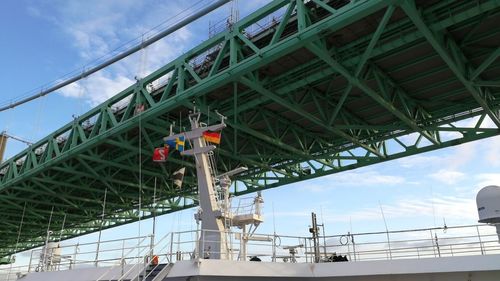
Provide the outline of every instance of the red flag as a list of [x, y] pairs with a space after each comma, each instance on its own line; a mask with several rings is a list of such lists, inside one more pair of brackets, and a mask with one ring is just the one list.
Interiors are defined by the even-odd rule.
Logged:
[[207, 131], [203, 132], [203, 137], [206, 141], [217, 144], [220, 144], [221, 137], [221, 133], [220, 132], [216, 132]]
[[164, 147], [156, 148], [154, 150], [153, 157], [153, 161], [156, 162], [164, 162], [167, 160], [169, 151], [168, 145]]

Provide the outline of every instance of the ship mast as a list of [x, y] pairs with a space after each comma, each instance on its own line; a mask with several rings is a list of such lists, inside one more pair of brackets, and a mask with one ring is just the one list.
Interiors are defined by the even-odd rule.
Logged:
[[246, 256], [246, 242], [251, 239], [249, 234], [246, 233], [246, 225], [252, 225], [256, 227], [263, 221], [261, 213], [261, 205], [263, 202], [260, 192], [253, 202], [254, 207], [253, 212], [240, 214], [231, 212], [231, 204], [229, 196], [229, 189], [231, 185], [231, 181], [230, 177], [247, 170], [247, 167], [240, 167], [220, 175], [216, 175], [216, 167], [211, 166], [216, 162], [211, 159], [216, 146], [207, 143], [203, 136], [204, 132], [210, 131], [215, 132], [220, 131], [227, 126], [224, 121], [227, 118], [219, 114], [221, 120], [220, 124], [208, 126], [202, 126], [200, 122], [200, 112], [195, 109], [189, 115], [189, 119], [191, 126], [191, 131], [176, 134], [172, 134], [164, 139], [166, 143], [179, 139], [183, 139], [191, 144], [190, 149], [182, 151], [180, 155], [187, 156], [193, 156], [195, 160], [197, 177], [199, 202], [199, 208], [198, 212], [195, 216], [197, 223], [201, 223], [201, 233], [199, 238], [198, 247], [199, 258], [222, 259], [232, 259], [232, 248], [229, 242], [230, 229], [232, 226], [237, 227], [243, 230], [241, 238], [240, 260], [245, 260]]
[[203, 137], [203, 132], [208, 131], [219, 131], [226, 127], [223, 117], [220, 124], [204, 127], [200, 127], [200, 112], [193, 111], [189, 116], [191, 126], [191, 131], [173, 135], [164, 138], [165, 141], [174, 140], [180, 137], [184, 137], [186, 141], [191, 142], [191, 149], [181, 152], [182, 155], [191, 156], [195, 157], [198, 187], [199, 203], [200, 208], [195, 217], [199, 221], [201, 221], [202, 231], [200, 238], [199, 250], [207, 257], [217, 259], [228, 259], [228, 251], [224, 233], [226, 229], [217, 202], [213, 170], [210, 164], [209, 157], [209, 153], [216, 148], [214, 145], [207, 145]]

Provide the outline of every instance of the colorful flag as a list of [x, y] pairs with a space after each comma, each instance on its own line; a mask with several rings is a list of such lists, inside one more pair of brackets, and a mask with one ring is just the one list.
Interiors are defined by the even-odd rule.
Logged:
[[220, 132], [216, 132], [207, 131], [203, 132], [203, 137], [206, 141], [217, 144], [220, 144], [221, 137], [221, 133]]
[[170, 140], [167, 140], [165, 143], [165, 145], [172, 149], [173, 150], [175, 150], [176, 146], [176, 140], [174, 139]]
[[184, 136], [179, 136], [181, 137], [176, 138], [176, 149], [180, 152], [184, 151], [185, 140]]
[[180, 188], [182, 187], [183, 179], [185, 171], [185, 167], [182, 168], [176, 171], [172, 174], [173, 176], [173, 183], [175, 187]]
[[166, 147], [156, 148], [154, 150], [153, 157], [153, 161], [156, 162], [164, 162], [167, 160], [168, 156], [169, 150], [168, 146], [164, 146]]
[[184, 151], [185, 140], [184, 136], [180, 136], [175, 139], [169, 140], [166, 141], [166, 145], [172, 149], [173, 149], [177, 150], [181, 152]]

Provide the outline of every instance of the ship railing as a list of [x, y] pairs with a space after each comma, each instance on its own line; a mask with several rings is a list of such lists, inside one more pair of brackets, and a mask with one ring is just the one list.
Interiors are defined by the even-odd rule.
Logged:
[[0, 281], [12, 281], [16, 280], [27, 272], [28, 267], [27, 265], [17, 266], [13, 266], [10, 265], [0, 268]]
[[[170, 264], [169, 255], [165, 254], [161, 255], [158, 253], [165, 253], [169, 247], [172, 234], [167, 232], [157, 243], [152, 242], [149, 247], [146, 247], [131, 249], [137, 251], [135, 260], [138, 261], [127, 268], [124, 267], [124, 262], [109, 268], [104, 274], [99, 277], [96, 281], [112, 279], [117, 281], [128, 280], [144, 280], [159, 265], [165, 263]], [[115, 272], [117, 267], [121, 268], [121, 274], [117, 277], [112, 276], [111, 279], [109, 275]], [[154, 241], [154, 237], [151, 237], [151, 241]], [[148, 267], [151, 271], [147, 273]]]
[[[60, 246], [59, 262], [50, 264], [48, 268], [42, 268], [39, 258], [42, 250], [32, 250], [29, 262], [26, 266], [0, 265], [0, 281], [15, 280], [29, 271], [62, 270], [89, 267], [107, 267], [106, 272], [97, 280], [120, 280], [133, 278], [144, 279], [160, 264], [169, 264], [178, 261], [208, 259], [222, 256], [231, 260], [249, 260], [256, 257], [263, 262], [313, 263], [316, 259], [313, 238], [306, 236], [294, 236], [275, 234], [253, 234], [243, 243], [241, 231], [227, 231], [219, 233], [227, 251], [222, 253], [207, 249], [206, 245], [216, 243], [209, 230], [194, 230], [169, 233], [153, 244], [154, 237], [148, 236], [111, 240], [99, 242], [99, 248], [93, 243], [77, 243], [76, 245]], [[347, 233], [343, 235], [320, 236], [318, 244], [321, 262], [333, 262], [346, 260], [353, 262], [375, 260], [416, 259], [478, 255], [500, 254], [500, 246], [495, 228], [487, 225], [472, 225], [468, 226], [447, 227], [363, 233]], [[242, 251], [245, 243], [246, 250]]]
[[[22, 276], [30, 272], [52, 271], [67, 270], [79, 268], [98, 267], [108, 267], [116, 265], [125, 265], [131, 263], [143, 257], [135, 254], [142, 250], [151, 248], [152, 236], [144, 236], [110, 240], [88, 243], [78, 243], [64, 246], [62, 242], [53, 244], [55, 247], [48, 249], [35, 249], [26, 253], [18, 254], [16, 264], [12, 265], [6, 265], [0, 266], [0, 281], [9, 280], [16, 280], [18, 276]], [[17, 264], [24, 264], [19, 266]]]
[[243, 197], [238, 199], [238, 204], [230, 209], [234, 215], [251, 214], [254, 213], [255, 205], [255, 198], [253, 197]]
[[209, 259], [218, 256], [223, 256], [230, 260], [248, 260], [253, 256], [267, 257], [269, 261], [275, 261], [279, 258], [290, 257], [290, 251], [288, 245], [296, 247], [299, 252], [294, 256], [294, 260], [304, 262], [308, 262], [312, 261], [312, 256], [306, 252], [306, 248], [309, 238], [305, 237], [267, 234], [254, 234], [251, 239], [246, 242], [247, 248], [245, 259], [241, 256], [243, 243], [242, 238], [242, 234], [239, 232], [226, 231], [218, 234], [224, 237], [223, 242], [227, 251], [222, 253], [213, 249], [208, 250], [206, 246], [219, 241], [214, 239], [212, 235], [206, 235], [218, 231], [206, 230], [194, 230], [192, 231], [173, 232], [171, 236], [170, 248], [166, 253], [170, 262], [186, 260]]
[[475, 255], [500, 254], [500, 245], [496, 234], [494, 228], [486, 225], [472, 225], [468, 226], [446, 227], [407, 230], [351, 234], [332, 236], [320, 237], [321, 244], [320, 249], [323, 259], [332, 257], [334, 255], [345, 255], [351, 261], [378, 260], [417, 258], [430, 258]]
[[31, 251], [28, 272], [35, 271], [53, 271], [87, 267], [92, 266], [96, 267], [111, 266], [118, 263], [126, 263], [138, 258], [134, 253], [141, 249], [149, 249], [151, 246], [151, 235], [144, 236], [107, 240], [103, 241], [86, 243], [79, 243], [71, 245], [62, 245], [60, 242], [57, 247], [50, 250], [48, 256], [48, 260], [44, 260], [43, 256], [47, 254], [47, 250], [43, 249], [38, 249]]
[[[382, 260], [405, 259], [416, 259], [476, 255], [500, 254], [500, 245], [494, 228], [486, 225], [473, 225], [469, 226], [449, 227], [363, 233], [329, 236], [320, 236], [318, 245], [320, 254], [319, 261], [324, 262]], [[222, 253], [206, 249], [205, 245], [216, 242], [209, 239], [210, 235], [205, 235], [209, 230], [174, 232], [171, 237], [171, 246], [168, 252], [170, 262], [184, 260], [203, 259], [226, 254], [228, 259], [235, 260], [249, 260], [254, 256], [265, 262], [303, 262], [310, 263], [315, 261], [314, 252], [314, 244], [311, 237], [291, 236], [275, 234], [254, 234], [246, 243], [246, 251], [241, 251], [243, 246], [241, 232], [224, 232], [227, 252]], [[246, 253], [246, 257], [241, 257], [242, 253]], [[203, 241], [197, 242], [200, 236]]]

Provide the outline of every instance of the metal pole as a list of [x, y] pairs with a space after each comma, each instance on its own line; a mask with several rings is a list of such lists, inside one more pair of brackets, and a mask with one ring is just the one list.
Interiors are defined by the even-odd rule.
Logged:
[[240, 261], [246, 261], [247, 249], [247, 241], [246, 225], [243, 225], [242, 228], [242, 234], [240, 244], [241, 244], [240, 249]]
[[351, 234], [351, 239], [353, 250], [354, 259], [355, 261], [357, 260], [356, 256], [356, 252], [355, 243], [354, 236], [355, 235]]
[[63, 220], [61, 230], [59, 237], [59, 243], [62, 239], [62, 237], [65, 225], [66, 218], [66, 214], [65, 213]]
[[276, 233], [273, 234], [272, 250], [272, 262], [276, 262]]
[[171, 263], [173, 261], [172, 257], [173, 247], [173, 241], [174, 239], [173, 234], [172, 232], [170, 243], [170, 259]]
[[436, 257], [436, 252], [434, 244], [434, 239], [432, 234], [432, 230], [429, 230], [430, 232], [432, 247], [434, 253], [434, 257]]
[[86, 71], [84, 71], [80, 74], [53, 86], [46, 90], [39, 91], [40, 93], [10, 104], [6, 106], [0, 107], [0, 112], [7, 110], [31, 101], [44, 96], [48, 94], [86, 77], [116, 62], [156, 42], [166, 36], [174, 32], [199, 18], [222, 6], [232, 0], [220, 0], [204, 8], [161, 32], [147, 40], [143, 41], [139, 44], [120, 54]]
[[319, 245], [318, 228], [316, 215], [313, 211], [311, 214], [312, 224], [312, 226], [309, 231], [312, 233], [313, 244], [314, 250], [314, 262], [317, 263], [320, 261], [320, 252]]
[[[196, 233], [195, 250], [195, 257], [193, 258], [198, 259], [200, 258], [199, 241], [200, 237], [199, 230], [200, 232], [198, 225], [197, 228]], [[170, 234], [173, 235], [173, 233]]]
[[43, 254], [42, 267], [42, 271], [44, 271], [49, 268], [49, 265], [47, 261], [47, 254], [48, 244], [50, 237], [50, 235], [53, 233], [50, 231], [50, 227], [53, 213], [54, 207], [53, 205], [50, 214], [49, 221], [47, 229], [47, 233], [44, 250]]
[[121, 276], [123, 276], [124, 270], [124, 264], [125, 258], [124, 254], [125, 246], [125, 240], [122, 240], [122, 248], [120, 264], [121, 266]]
[[0, 132], [0, 163], [4, 162], [3, 161], [3, 158], [5, 150], [8, 137], [6, 132], [4, 130], [1, 134]]
[[485, 253], [485, 248], [484, 250], [483, 245], [481, 237], [479, 230], [479, 228], [480, 227], [476, 226], [476, 231], [477, 229], [478, 236], [480, 247], [481, 255], [484, 255]]
[[438, 256], [441, 257], [440, 249], [438, 241], [437, 233], [435, 233], [434, 238], [435, 236], [435, 241], [438, 253]]
[[95, 261], [95, 267], [98, 267], [98, 259], [99, 255], [101, 238], [102, 232], [102, 227], [104, 223], [105, 210], [107, 197], [107, 187], [105, 190], [103, 202], [103, 207], [102, 211], [101, 220], [98, 237], [96, 252]]
[[153, 204], [153, 217], [152, 224], [153, 222], [151, 239], [150, 248], [150, 261], [152, 261], [154, 255], [155, 239], [156, 218], [156, 194], [157, 182], [157, 178], [155, 177], [154, 185]]
[[326, 241], [325, 230], [324, 223], [320, 224], [322, 225], [317, 225], [322, 227], [323, 241], [323, 247], [324, 257], [326, 260], [327, 256], [327, 252]]
[[31, 267], [33, 256], [33, 252], [34, 252], [32, 249], [30, 256], [29, 264], [28, 271], [29, 273], [31, 271]]

